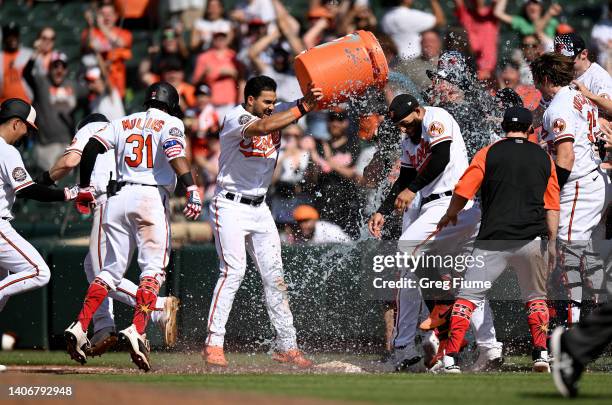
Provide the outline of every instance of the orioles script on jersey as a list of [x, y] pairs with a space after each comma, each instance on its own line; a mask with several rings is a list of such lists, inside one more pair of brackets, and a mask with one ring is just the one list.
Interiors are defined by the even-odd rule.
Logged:
[[246, 157], [268, 157], [273, 153], [280, 148], [281, 140], [280, 131], [276, 131], [263, 136], [256, 136], [244, 139], [239, 143], [240, 152]]

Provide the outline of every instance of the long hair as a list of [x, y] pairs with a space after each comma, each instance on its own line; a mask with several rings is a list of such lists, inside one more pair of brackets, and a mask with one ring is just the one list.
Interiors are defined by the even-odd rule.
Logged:
[[535, 83], [543, 83], [547, 79], [553, 86], [564, 86], [569, 85], [574, 78], [574, 61], [569, 57], [555, 53], [545, 53], [531, 63], [531, 69]]

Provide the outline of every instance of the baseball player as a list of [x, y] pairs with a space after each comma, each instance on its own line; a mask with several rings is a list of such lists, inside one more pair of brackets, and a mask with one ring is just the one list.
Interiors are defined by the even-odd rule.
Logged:
[[[548, 245], [549, 263], [553, 266], [559, 215], [559, 187], [552, 159], [537, 145], [527, 140], [532, 128], [532, 114], [524, 107], [510, 107], [505, 113], [502, 125], [507, 137], [478, 152], [456, 186], [446, 213], [439, 223], [439, 229], [447, 229], [447, 224], [459, 225], [461, 221], [458, 215], [466, 204], [481, 189], [482, 222], [472, 255], [476, 259], [468, 265], [464, 279], [465, 286], [460, 287], [450, 318], [450, 332], [443, 361], [445, 373], [461, 373], [456, 360], [469, 325], [471, 316], [478, 303], [484, 299], [489, 287], [478, 282], [493, 282], [502, 274], [508, 264], [512, 265], [517, 273], [522, 293], [528, 313], [528, 319], [533, 345], [533, 370], [537, 372], [550, 372], [546, 341], [548, 326], [548, 315], [546, 283], [548, 267], [542, 254], [544, 245]], [[548, 242], [542, 240], [543, 235], [548, 237]]]
[[149, 345], [144, 333], [151, 314], [155, 310], [159, 289], [165, 278], [165, 268], [168, 264], [170, 247], [169, 200], [176, 184], [177, 176], [187, 189], [187, 202], [184, 212], [187, 218], [196, 219], [201, 211], [201, 200], [191, 174], [189, 164], [185, 156], [184, 126], [181, 120], [172, 115], [178, 108], [179, 97], [175, 88], [167, 82], [156, 82], [146, 90], [145, 106], [147, 110], [113, 121], [90, 138], [83, 151], [80, 167], [80, 190], [76, 200], [77, 208], [88, 210], [90, 204], [95, 201], [95, 189], [90, 180], [97, 156], [114, 148], [117, 171], [117, 192], [107, 200], [102, 226], [106, 237], [106, 253], [102, 270], [96, 276], [88, 289], [82, 309], [77, 318], [65, 331], [68, 352], [72, 358], [82, 363], [86, 361], [85, 349], [90, 345], [86, 331], [94, 315], [111, 290], [116, 291], [122, 281], [134, 248], [138, 248], [138, 262], [141, 269], [140, 281], [136, 294], [136, 303], [132, 324], [118, 333], [119, 340], [128, 347], [133, 362], [144, 371], [150, 370]]
[[304, 357], [298, 348], [282, 268], [280, 238], [269, 208], [264, 201], [278, 157], [281, 139], [280, 130], [314, 109], [322, 96], [321, 89], [312, 87], [305, 97], [294, 102], [276, 105], [276, 82], [267, 76], [256, 76], [247, 82], [244, 92], [245, 103], [235, 107], [226, 115], [220, 135], [221, 149], [216, 193], [210, 208], [217, 251], [220, 263], [220, 275], [214, 290], [207, 324], [208, 334], [203, 352], [204, 361], [209, 365], [228, 366], [223, 349], [226, 324], [234, 298], [246, 271], [246, 251], [251, 255], [262, 278], [268, 314], [277, 334], [275, 360], [303, 367], [310, 367], [312, 362]]
[[555, 52], [571, 58], [574, 63], [574, 74], [577, 81], [584, 84], [587, 89], [595, 95], [610, 99], [612, 95], [612, 79], [607, 71], [597, 63], [589, 61], [589, 52], [583, 39], [576, 32], [567, 34], [557, 35], [554, 39], [554, 46]]
[[597, 305], [605, 294], [605, 283], [603, 266], [600, 260], [587, 253], [592, 252], [591, 237], [593, 231], [601, 219], [606, 197], [608, 178], [599, 167], [599, 158], [593, 150], [593, 145], [598, 136], [598, 110], [594, 104], [579, 92], [569, 87], [574, 75], [574, 63], [569, 57], [554, 53], [549, 53], [541, 56], [531, 64], [535, 85], [550, 103], [543, 116], [542, 140], [547, 143], [549, 153], [554, 157], [561, 194], [560, 224], [558, 234], [560, 245], [560, 268], [570, 304], [567, 321], [570, 325], [579, 321], [584, 285], [588, 286]]
[[[442, 251], [469, 239], [478, 223], [478, 217], [465, 222], [470, 226], [462, 226], [437, 232], [437, 224], [446, 210], [452, 193], [452, 189], [467, 166], [467, 154], [459, 126], [452, 116], [440, 107], [421, 107], [413, 96], [404, 94], [396, 97], [389, 106], [389, 117], [407, 137], [401, 143], [402, 150], [400, 175], [382, 205], [368, 222], [369, 231], [375, 237], [379, 238], [385, 221], [385, 216], [390, 214], [394, 208], [403, 211], [412, 204], [417, 192], [422, 196], [418, 217], [405, 228], [400, 239], [400, 248], [416, 254], [421, 251], [428, 252], [435, 248], [440, 250], [440, 244], [430, 242], [447, 240], [449, 246], [443, 246]], [[416, 357], [413, 345], [418, 319], [420, 303], [416, 289], [406, 288], [400, 291], [399, 304], [399, 314], [394, 334], [394, 345], [397, 349], [408, 352], [401, 354], [404, 358]], [[466, 217], [479, 216], [479, 210], [470, 206], [461, 215]], [[446, 301], [452, 304], [452, 296], [446, 293]], [[438, 313], [432, 315], [438, 317]]]
[[[110, 185], [116, 184], [116, 166], [114, 152], [109, 150], [97, 159], [92, 174], [91, 183], [95, 191], [95, 203], [93, 209], [93, 215], [92, 228], [88, 253], [84, 260], [84, 268], [89, 284], [98, 275], [102, 267], [106, 253], [106, 237], [103, 231], [102, 222], [107, 196], [107, 189], [109, 181], [113, 180]], [[93, 318], [93, 333], [89, 355], [101, 355], [117, 343], [113, 310], [113, 298], [135, 308], [137, 287], [133, 282], [124, 278], [115, 291], [110, 291], [108, 296], [103, 302]], [[84, 148], [92, 136], [106, 127], [109, 121], [103, 114], [91, 114], [83, 119], [78, 125], [77, 133], [63, 155], [50, 170], [42, 174], [42, 183], [50, 185], [64, 177], [79, 165]], [[159, 326], [164, 336], [166, 345], [173, 347], [176, 341], [177, 329], [176, 318], [179, 301], [174, 297], [158, 297], [155, 307], [150, 319]]]
[[0, 106], [0, 267], [0, 313], [11, 296], [45, 286], [50, 280], [50, 271], [43, 259], [33, 246], [16, 232], [9, 222], [12, 218], [11, 209], [16, 198], [27, 198], [45, 202], [74, 200], [77, 196], [78, 188], [52, 189], [34, 182], [27, 171], [18, 150], [13, 146], [25, 137], [30, 130], [37, 130], [35, 123], [36, 113], [33, 107], [21, 99], [12, 98], [4, 101]]

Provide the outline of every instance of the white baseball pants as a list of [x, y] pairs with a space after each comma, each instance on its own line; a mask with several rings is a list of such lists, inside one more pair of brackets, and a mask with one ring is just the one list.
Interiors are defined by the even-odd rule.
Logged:
[[[106, 251], [103, 268], [96, 277], [104, 281], [113, 291], [111, 297], [122, 301], [131, 306], [135, 306], [136, 289], [126, 283], [124, 277], [134, 250], [138, 249], [137, 259], [141, 272], [140, 277], [151, 277], [156, 279], [161, 286], [165, 279], [165, 268], [168, 264], [170, 249], [169, 195], [167, 191], [161, 187], [127, 184], [121, 190], [118, 194], [108, 199], [103, 216], [102, 230], [106, 238]], [[118, 292], [123, 294], [114, 294]]]
[[14, 295], [45, 286], [50, 281], [50, 270], [37, 250], [27, 241], [22, 236], [17, 233], [7, 220], [0, 219], [0, 312], [4, 308], [10, 296]]
[[[106, 209], [106, 205], [107, 199], [104, 197], [98, 200], [92, 214], [92, 228], [90, 236], [89, 250], [84, 260], [84, 268], [88, 283], [91, 283], [97, 275], [99, 275], [103, 267], [107, 249], [106, 245], [107, 241], [106, 234], [103, 229], [103, 220]], [[119, 284], [114, 291], [110, 291], [107, 297], [93, 316], [94, 332], [107, 327], [114, 327], [113, 300], [116, 300], [132, 307], [136, 306], [136, 294], [138, 286], [126, 278], [122, 278]], [[151, 314], [154, 321], [164, 306], [165, 301], [165, 297], [158, 297], [156, 303], [156, 311]], [[127, 263], [131, 263], [132, 255], [127, 256]]]
[[[420, 199], [412, 204], [407, 210], [403, 219], [403, 230], [399, 245], [401, 249], [407, 248], [411, 250], [420, 249], [426, 249], [430, 247], [426, 242], [433, 241], [448, 240], [449, 244], [443, 252], [456, 252], [457, 246], [468, 241], [476, 236], [478, 232], [481, 214], [479, 206], [469, 202], [465, 209], [459, 214], [456, 226], [450, 225], [439, 232], [436, 231], [437, 225], [442, 216], [446, 213], [451, 197], [445, 197], [425, 204], [420, 211], [416, 211], [415, 204], [420, 204]], [[396, 321], [393, 334], [393, 346], [400, 347], [413, 344], [421, 311], [427, 311], [419, 291], [411, 288], [405, 288], [398, 291], [396, 306]], [[497, 341], [492, 314], [488, 300], [484, 299], [474, 310], [471, 322], [477, 345], [486, 348], [501, 348], [502, 343]], [[412, 277], [416, 280], [414, 273], [404, 274], [405, 277]]]
[[215, 238], [216, 247], [220, 263], [220, 274], [213, 295], [207, 325], [208, 334], [206, 345], [223, 346], [226, 325], [236, 293], [240, 286], [245, 274], [247, 261], [246, 255], [247, 251], [252, 258], [262, 278], [266, 308], [272, 324], [276, 332], [276, 350], [284, 351], [297, 348], [296, 333], [293, 322], [282, 266], [280, 237], [268, 206], [264, 203], [256, 207], [226, 199], [221, 192], [216, 194], [211, 205], [211, 217]]

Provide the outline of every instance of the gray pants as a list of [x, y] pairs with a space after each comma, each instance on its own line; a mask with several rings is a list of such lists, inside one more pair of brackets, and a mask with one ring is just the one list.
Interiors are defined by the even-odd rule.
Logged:
[[498, 241], [494, 246], [480, 245], [473, 250], [471, 256], [476, 259], [467, 269], [462, 286], [457, 294], [457, 298], [462, 298], [477, 304], [485, 298], [487, 291], [491, 288], [485, 282], [493, 283], [504, 271], [507, 266], [511, 266], [517, 274], [521, 291], [521, 297], [524, 302], [540, 299], [546, 299], [546, 281], [548, 272], [546, 256], [546, 242], [538, 239], [504, 250], [484, 250], [494, 248], [501, 249]]

